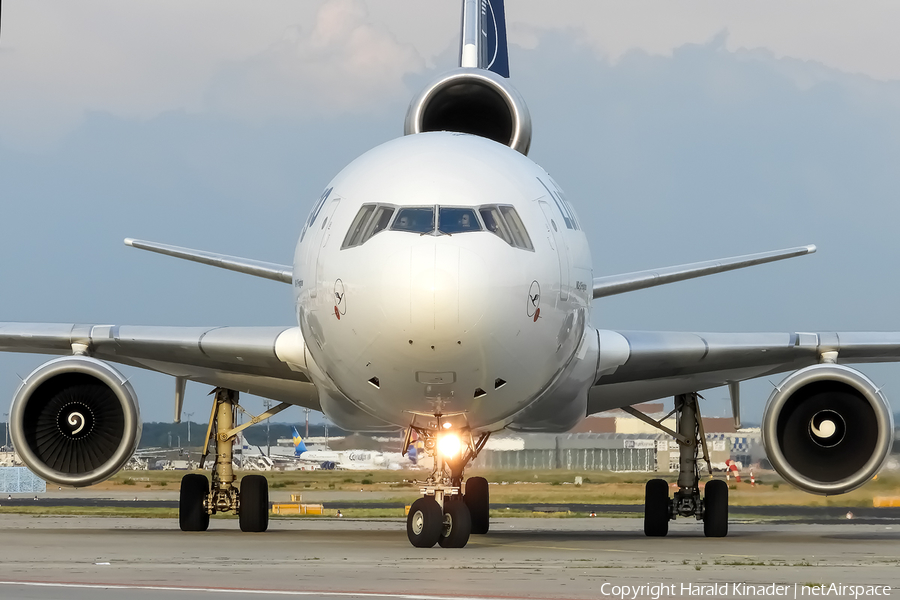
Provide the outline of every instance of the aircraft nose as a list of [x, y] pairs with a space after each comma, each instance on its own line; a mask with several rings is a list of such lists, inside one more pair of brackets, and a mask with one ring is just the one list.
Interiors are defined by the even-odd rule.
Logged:
[[384, 314], [392, 314], [397, 321], [396, 325], [408, 331], [410, 335], [426, 336], [433, 343], [457, 342], [466, 334], [471, 332], [483, 317], [487, 300], [489, 273], [486, 263], [472, 250], [434, 238], [416, 243], [397, 255], [385, 271], [385, 278], [397, 284], [385, 286], [387, 294], [383, 299]]

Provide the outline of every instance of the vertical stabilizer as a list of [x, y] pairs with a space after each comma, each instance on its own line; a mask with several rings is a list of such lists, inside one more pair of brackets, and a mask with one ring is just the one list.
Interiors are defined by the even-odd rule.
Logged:
[[504, 0], [463, 0], [463, 8], [460, 53], [460, 67], [478, 68], [492, 71], [503, 77], [509, 77], [509, 65]]
[[295, 448], [294, 456], [299, 456], [308, 450], [307, 449], [299, 433], [295, 427], [293, 427], [293, 436], [292, 440]]

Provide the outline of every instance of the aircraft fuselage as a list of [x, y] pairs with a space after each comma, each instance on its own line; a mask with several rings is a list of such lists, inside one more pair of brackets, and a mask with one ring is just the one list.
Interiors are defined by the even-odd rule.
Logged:
[[545, 397], [576, 354], [590, 320], [592, 267], [587, 241], [573, 210], [548, 174], [531, 160], [506, 146], [473, 135], [439, 132], [402, 137], [379, 146], [350, 163], [330, 183], [312, 211], [297, 246], [294, 261], [294, 290], [298, 321], [316, 368], [311, 368], [324, 413], [340, 425], [356, 429], [408, 423], [408, 411], [432, 411], [434, 399], [442, 399], [444, 412], [465, 411], [471, 427], [498, 428], [514, 422], [516, 414]]

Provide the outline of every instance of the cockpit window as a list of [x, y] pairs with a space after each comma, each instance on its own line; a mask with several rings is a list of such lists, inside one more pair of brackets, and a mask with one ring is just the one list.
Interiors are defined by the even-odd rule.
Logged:
[[363, 243], [374, 235], [387, 228], [395, 209], [389, 206], [379, 206], [372, 221], [370, 230], [360, 243]]
[[362, 238], [370, 217], [376, 208], [375, 204], [367, 204], [362, 206], [353, 221], [342, 244], [342, 248], [352, 247], [360, 244]]
[[[342, 244], [341, 249], [356, 247], [363, 244], [380, 232], [386, 230], [425, 234], [450, 235], [487, 230], [496, 235], [513, 247], [533, 251], [533, 246], [527, 231], [515, 208], [510, 205], [488, 205], [475, 208], [439, 206], [415, 207], [399, 207], [382, 204], [363, 204], [353, 220]], [[435, 231], [435, 217], [437, 217], [437, 231]]]
[[414, 208], [402, 208], [397, 211], [397, 215], [390, 228], [391, 230], [418, 233], [422, 234], [431, 233], [434, 229], [434, 207], [416, 207]]
[[474, 210], [470, 208], [441, 207], [439, 210], [439, 223], [438, 232], [444, 234], [454, 234], [467, 232], [480, 231], [482, 227]]
[[354, 219], [342, 245], [342, 249], [357, 246], [364, 243], [373, 236], [386, 228], [394, 212], [394, 206], [367, 204], [362, 206]]
[[512, 237], [510, 234], [498, 207], [494, 206], [486, 206], [480, 208], [480, 213], [484, 221], [486, 228], [509, 244], [514, 246]]
[[517, 212], [513, 206], [500, 206], [500, 210], [506, 219], [506, 222], [512, 235], [515, 246], [525, 249], [530, 250], [534, 249], [531, 241], [526, 229]]
[[487, 229], [502, 239], [511, 246], [532, 251], [534, 250], [533, 246], [524, 224], [513, 206], [503, 205], [499, 206], [483, 206], [478, 208]]

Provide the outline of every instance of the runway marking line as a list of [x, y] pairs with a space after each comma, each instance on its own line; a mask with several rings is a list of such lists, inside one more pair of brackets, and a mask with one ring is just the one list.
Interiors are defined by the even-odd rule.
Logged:
[[101, 584], [54, 582], [20, 581], [0, 581], [0, 586], [18, 586], [71, 589], [117, 590], [126, 591], [141, 590], [145, 591], [242, 594], [280, 596], [301, 596], [352, 597], [375, 598], [394, 598], [405, 600], [534, 600], [515, 596], [469, 596], [457, 594], [451, 595], [438, 595], [380, 592], [348, 591], [324, 591], [258, 590], [243, 588], [144, 585], [132, 584]]

